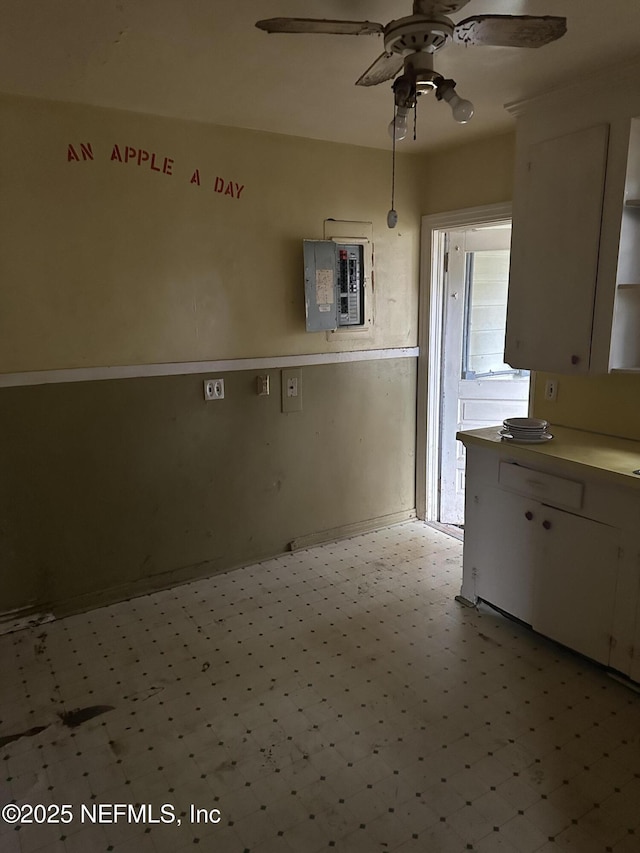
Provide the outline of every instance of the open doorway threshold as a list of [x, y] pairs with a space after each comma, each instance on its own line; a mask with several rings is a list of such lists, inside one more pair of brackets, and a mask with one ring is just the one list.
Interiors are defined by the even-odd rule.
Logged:
[[445, 524], [435, 521], [428, 521], [424, 524], [449, 535], [461, 541], [464, 541], [464, 525]]

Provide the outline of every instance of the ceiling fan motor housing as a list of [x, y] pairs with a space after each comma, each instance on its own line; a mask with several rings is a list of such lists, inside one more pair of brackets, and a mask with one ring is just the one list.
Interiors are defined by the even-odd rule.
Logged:
[[420, 95], [434, 91], [442, 79], [442, 75], [435, 71], [433, 67], [433, 54], [422, 51], [416, 51], [406, 56], [404, 60], [404, 76], [408, 79], [412, 81], [412, 85], [416, 95]]
[[418, 51], [434, 53], [453, 39], [454, 24], [446, 18], [428, 19], [421, 15], [413, 15], [390, 22], [384, 29], [384, 45], [386, 51], [401, 54]]

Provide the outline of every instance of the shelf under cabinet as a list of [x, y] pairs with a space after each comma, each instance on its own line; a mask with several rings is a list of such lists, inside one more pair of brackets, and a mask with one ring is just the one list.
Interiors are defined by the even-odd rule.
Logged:
[[635, 208], [640, 208], [640, 199], [628, 199], [624, 202], [626, 207]]
[[615, 367], [610, 370], [611, 373], [640, 374], [640, 367]]
[[640, 288], [640, 282], [625, 282], [623, 283], [619, 283], [617, 286], [618, 289], [636, 289]]

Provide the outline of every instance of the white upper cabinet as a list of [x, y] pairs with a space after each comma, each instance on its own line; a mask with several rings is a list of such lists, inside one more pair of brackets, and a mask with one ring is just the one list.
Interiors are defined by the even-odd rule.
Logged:
[[512, 245], [505, 350], [505, 360], [511, 367], [569, 374], [640, 370], [640, 117], [640, 62], [635, 62], [509, 108], [517, 117], [516, 171], [514, 188]]
[[513, 367], [566, 372], [587, 372], [589, 365], [602, 214], [608, 139], [608, 125], [598, 125], [534, 144], [529, 147], [517, 211], [514, 207], [505, 361]]

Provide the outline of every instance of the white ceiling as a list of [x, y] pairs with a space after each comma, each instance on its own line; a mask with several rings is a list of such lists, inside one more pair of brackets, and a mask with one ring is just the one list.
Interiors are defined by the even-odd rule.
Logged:
[[[30, 0], [3, 0], [0, 34], [0, 91], [123, 109], [380, 148], [391, 147], [385, 128], [392, 116], [393, 100], [389, 82], [373, 88], [356, 87], [353, 83], [383, 50], [381, 36], [269, 35], [254, 28], [256, 19], [286, 16], [378, 21], [382, 23], [411, 13], [411, 0]], [[569, 33], [557, 42], [537, 50], [450, 46], [436, 54], [435, 67], [442, 75], [456, 78], [460, 95], [474, 101], [477, 114], [467, 126], [456, 125], [447, 106], [426, 95], [418, 103], [418, 141], [404, 140], [401, 151], [421, 151], [508, 129], [512, 123], [502, 106], [640, 53], [640, 1], [631, 0], [471, 0], [453, 21], [481, 13], [566, 15]]]

